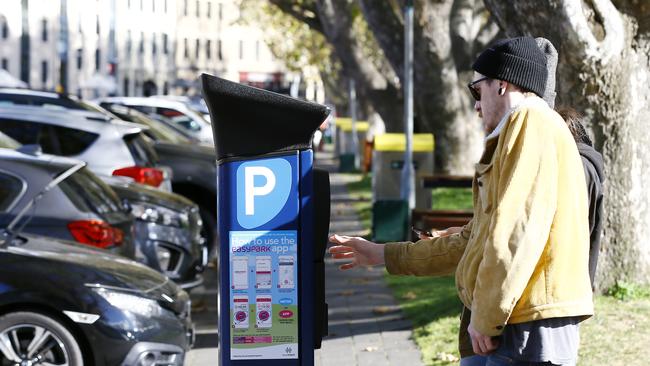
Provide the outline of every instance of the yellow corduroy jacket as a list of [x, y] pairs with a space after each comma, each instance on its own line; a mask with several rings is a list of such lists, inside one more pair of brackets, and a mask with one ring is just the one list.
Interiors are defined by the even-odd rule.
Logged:
[[500, 335], [505, 325], [548, 318], [593, 315], [592, 293], [588, 271], [589, 240], [586, 186], [582, 163], [575, 143], [563, 119], [543, 103], [524, 103], [525, 105], [512, 112], [497, 135], [487, 139], [484, 153], [476, 168], [473, 184], [473, 219], [458, 234], [410, 243], [387, 243], [384, 250], [387, 271], [392, 274], [427, 275], [446, 275], [456, 270], [456, 285], [460, 299], [472, 312], [471, 324], [481, 333], [490, 336]]

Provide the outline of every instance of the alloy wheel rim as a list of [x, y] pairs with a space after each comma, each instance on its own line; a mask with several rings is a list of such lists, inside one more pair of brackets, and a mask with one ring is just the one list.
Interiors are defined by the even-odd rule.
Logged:
[[0, 354], [2, 358], [0, 365], [5, 366], [69, 366], [69, 356], [66, 347], [60, 338], [48, 329], [39, 325], [31, 324], [18, 324], [5, 330], [0, 333]]

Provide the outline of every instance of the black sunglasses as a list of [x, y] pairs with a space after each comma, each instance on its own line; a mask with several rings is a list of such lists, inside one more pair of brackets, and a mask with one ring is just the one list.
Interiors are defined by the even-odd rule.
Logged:
[[474, 86], [478, 83], [485, 80], [489, 79], [488, 77], [485, 77], [478, 79], [471, 82], [467, 84], [471, 94], [476, 101], [480, 101], [481, 97], [480, 93]]

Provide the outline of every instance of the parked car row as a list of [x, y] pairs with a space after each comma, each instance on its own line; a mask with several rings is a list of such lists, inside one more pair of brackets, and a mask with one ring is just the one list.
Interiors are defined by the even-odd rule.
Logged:
[[[157, 97], [146, 103], [135, 99], [86, 102], [58, 94], [20, 89], [0, 89], [0, 264], [0, 364], [103, 365], [181, 365], [194, 337], [188, 291], [202, 283], [201, 273], [207, 264], [216, 239], [216, 177], [214, 145], [201, 143], [176, 114], [151, 106], [154, 100], [191, 106], [188, 100]], [[211, 132], [210, 124], [197, 112], [192, 112], [202, 119], [201, 127]]]
[[[146, 144], [141, 144], [141, 137], [134, 137], [128, 145], [143, 166], [157, 165], [172, 172], [162, 172], [171, 178], [171, 190], [189, 199], [198, 205], [203, 223], [202, 234], [210, 253], [214, 253], [216, 238], [216, 173], [214, 145], [203, 143], [191, 134], [185, 133], [180, 125], [176, 125], [161, 114], [145, 113], [136, 108], [137, 101], [146, 100], [151, 98], [113, 98], [112, 101], [104, 100], [93, 102], [81, 101], [55, 93], [16, 89], [0, 88], [0, 107], [37, 106], [52, 113], [66, 111], [63, 118], [69, 120], [77, 117], [102, 124], [123, 126], [125, 121], [136, 123], [148, 139]], [[132, 178], [143, 179], [151, 175], [151, 181], [161, 175], [153, 173], [145, 175], [146, 171], [141, 169], [125, 169], [116, 174], [131, 174]], [[90, 127], [81, 127], [83, 121], [76, 120], [75, 123], [64, 123], [62, 127], [74, 128], [70, 133], [81, 134], [78, 130], [85, 129], [86, 133]], [[162, 186], [168, 186], [169, 180], [163, 176]], [[44, 152], [57, 153], [49, 150], [43, 147]], [[122, 163], [126, 168], [127, 159]], [[83, 160], [84, 156], [75, 156]], [[129, 101], [127, 106], [123, 101]], [[152, 153], [147, 146], [153, 149]], [[103, 149], [100, 145], [99, 152]]]

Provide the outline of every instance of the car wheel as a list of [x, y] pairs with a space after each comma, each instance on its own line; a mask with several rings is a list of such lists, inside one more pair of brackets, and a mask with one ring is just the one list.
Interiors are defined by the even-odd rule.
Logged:
[[215, 253], [216, 247], [217, 237], [216, 220], [212, 213], [208, 210], [206, 208], [200, 207], [200, 214], [203, 225], [200, 234], [208, 250], [208, 257], [213, 258]]
[[0, 317], [0, 365], [52, 365], [83, 366], [83, 358], [79, 344], [69, 330], [57, 320], [39, 313], [29, 312], [15, 312]]

